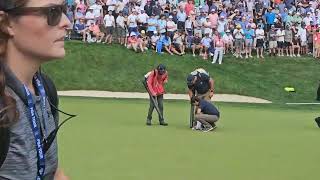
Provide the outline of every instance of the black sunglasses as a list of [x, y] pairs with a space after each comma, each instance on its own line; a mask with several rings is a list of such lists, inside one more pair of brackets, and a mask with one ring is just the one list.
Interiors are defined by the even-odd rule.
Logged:
[[49, 26], [54, 26], [58, 25], [61, 19], [63, 14], [66, 14], [67, 10], [67, 9], [66, 5], [62, 4], [64, 5], [56, 5], [45, 7], [18, 7], [11, 9], [4, 10], [10, 15], [15, 16], [31, 15], [32, 14], [42, 15], [47, 17], [47, 22]]

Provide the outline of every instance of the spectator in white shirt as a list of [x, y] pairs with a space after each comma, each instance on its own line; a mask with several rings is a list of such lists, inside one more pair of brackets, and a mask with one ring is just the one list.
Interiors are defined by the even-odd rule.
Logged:
[[113, 35], [113, 31], [115, 27], [115, 20], [113, 15], [111, 14], [114, 12], [110, 11], [109, 12], [109, 13], [105, 15], [104, 19], [104, 23], [106, 30], [106, 34], [105, 43], [110, 44], [112, 43]]
[[174, 33], [177, 29], [177, 26], [173, 20], [173, 17], [171, 16], [169, 16], [168, 20], [166, 25], [168, 26], [166, 27], [168, 32], [171, 39], [173, 39]]
[[118, 17], [116, 19], [117, 30], [118, 40], [121, 45], [124, 45], [125, 44], [126, 30], [125, 19], [123, 15], [122, 11], [120, 11]]
[[284, 56], [284, 49], [283, 51], [284, 45], [284, 40], [285, 32], [283, 28], [284, 27], [280, 27], [280, 29], [279, 27], [276, 33], [277, 36], [278, 56]]
[[132, 32], [138, 33], [136, 32], [138, 32], [137, 25], [137, 13], [135, 9], [133, 9], [132, 12], [128, 17], [128, 22], [127, 20], [128, 26], [128, 30], [130, 35], [131, 33]]
[[93, 11], [93, 12], [95, 16], [96, 21], [97, 19], [98, 24], [101, 24], [103, 15], [103, 11], [101, 3], [99, 0], [97, 0], [94, 4], [89, 7], [94, 10]]
[[90, 7], [87, 12], [85, 16], [85, 18], [87, 22], [87, 26], [90, 26], [93, 22], [95, 25], [96, 20], [95, 19], [95, 15], [92, 8]]
[[224, 55], [226, 52], [227, 54], [230, 49], [231, 53], [233, 53], [233, 43], [234, 39], [231, 33], [230, 34], [230, 30], [227, 30], [225, 36], [224, 34], [223, 38], [225, 45], [225, 50]]
[[147, 29], [147, 24], [148, 26], [147, 21], [149, 17], [147, 14], [146, 14], [144, 9], [141, 9], [141, 13], [137, 16], [137, 19], [139, 30], [140, 31], [144, 30], [145, 32]]

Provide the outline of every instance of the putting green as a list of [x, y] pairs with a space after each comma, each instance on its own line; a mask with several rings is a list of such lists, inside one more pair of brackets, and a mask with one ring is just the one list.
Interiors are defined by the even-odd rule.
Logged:
[[320, 147], [319, 139], [320, 130], [316, 128], [313, 119], [318, 114], [316, 110], [291, 109], [279, 108], [268, 105], [251, 105], [218, 103], [218, 107], [221, 111], [221, 119], [216, 130], [209, 133], [195, 132], [188, 129], [189, 105], [186, 101], [165, 101], [165, 116], [168, 120], [169, 126], [163, 127], [159, 126], [154, 112], [153, 126], [149, 127], [145, 126], [146, 113], [148, 106], [148, 101], [144, 100], [89, 99], [81, 98], [62, 98], [60, 108], [68, 112], [77, 113], [78, 117], [64, 126], [59, 133], [59, 149], [60, 165], [72, 179], [77, 180], [205, 180], [209, 179], [230, 180], [299, 180], [303, 179], [310, 180], [318, 178], [318, 170], [320, 159], [319, 151]]

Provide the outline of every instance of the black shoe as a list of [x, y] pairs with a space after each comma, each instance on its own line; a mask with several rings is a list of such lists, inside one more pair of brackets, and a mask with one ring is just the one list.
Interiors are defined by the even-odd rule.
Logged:
[[160, 125], [164, 126], [168, 126], [168, 123], [167, 123], [163, 121], [162, 122], [161, 120]]
[[320, 128], [320, 117], [316, 117], [318, 118], [315, 118], [315, 122], [316, 122], [319, 128]]
[[151, 120], [147, 120], [146, 124], [147, 126], [151, 126], [152, 125]]

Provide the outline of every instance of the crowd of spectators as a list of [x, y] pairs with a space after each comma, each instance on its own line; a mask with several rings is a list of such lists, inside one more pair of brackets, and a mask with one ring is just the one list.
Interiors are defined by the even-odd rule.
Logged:
[[188, 51], [194, 56], [200, 56], [204, 59], [212, 58], [212, 63], [222, 63], [223, 55], [229, 52], [237, 58], [253, 58], [253, 50], [257, 58], [263, 59], [265, 54], [272, 56], [279, 56], [298, 57], [309, 54], [316, 58], [320, 58], [320, 0], [314, 0], [200, 0], [66, 0], [68, 8], [67, 15], [71, 22], [73, 22], [68, 38], [79, 37], [83, 42], [112, 44], [116, 42], [137, 52], [144, 52], [149, 49], [153, 49], [160, 54], [165, 52], [182, 56]]

